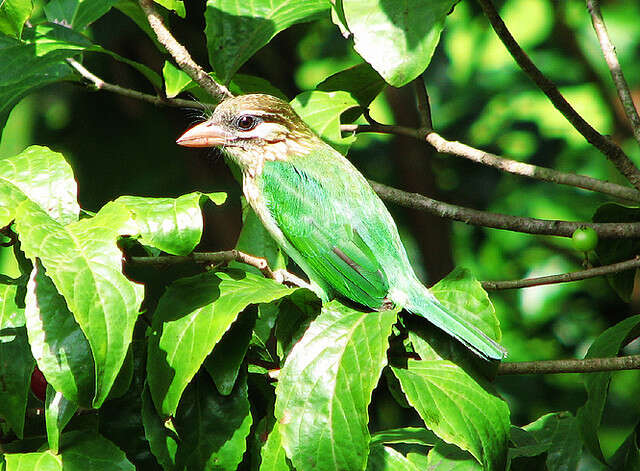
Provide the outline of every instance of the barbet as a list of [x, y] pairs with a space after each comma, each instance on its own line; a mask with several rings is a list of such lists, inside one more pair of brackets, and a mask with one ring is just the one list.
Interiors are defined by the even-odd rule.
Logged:
[[251, 94], [228, 99], [219, 104], [210, 119], [186, 131], [177, 141], [179, 145], [190, 147], [220, 147], [242, 170], [244, 195], [268, 232], [308, 276], [312, 288], [324, 301], [338, 295], [375, 310], [385, 309], [397, 305], [426, 319], [461, 342], [481, 357], [496, 360], [502, 359], [506, 352], [502, 347], [465, 319], [444, 307], [417, 278], [410, 264], [396, 226], [387, 209], [363, 176], [348, 160], [317, 136], [286, 102], [269, 95]]

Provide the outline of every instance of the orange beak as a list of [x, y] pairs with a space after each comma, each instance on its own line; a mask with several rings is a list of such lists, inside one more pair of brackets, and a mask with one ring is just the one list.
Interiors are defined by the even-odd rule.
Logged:
[[215, 124], [208, 122], [203, 122], [189, 129], [181, 136], [177, 139], [176, 144], [187, 147], [211, 147], [220, 146], [229, 143], [229, 141], [233, 140], [233, 136]]

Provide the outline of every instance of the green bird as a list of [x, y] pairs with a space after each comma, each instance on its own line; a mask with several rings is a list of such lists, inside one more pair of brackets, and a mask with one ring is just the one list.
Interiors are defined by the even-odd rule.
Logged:
[[338, 295], [374, 310], [386, 309], [396, 305], [423, 317], [461, 342], [484, 359], [501, 360], [507, 353], [502, 347], [465, 319], [444, 307], [417, 278], [410, 264], [396, 226], [387, 209], [361, 173], [344, 157], [313, 132], [288, 103], [272, 96], [260, 94], [250, 94], [227, 99], [218, 105], [210, 119], [186, 131], [176, 142], [180, 145], [190, 147], [221, 147], [224, 153], [238, 165], [242, 172], [244, 195], [270, 235], [309, 277], [311, 287], [324, 301]]

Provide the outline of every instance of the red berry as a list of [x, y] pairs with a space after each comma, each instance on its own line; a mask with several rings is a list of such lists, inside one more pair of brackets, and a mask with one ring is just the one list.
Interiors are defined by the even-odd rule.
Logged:
[[47, 382], [41, 371], [36, 366], [31, 376], [31, 382], [30, 386], [33, 393], [37, 398], [44, 402], [46, 397]]

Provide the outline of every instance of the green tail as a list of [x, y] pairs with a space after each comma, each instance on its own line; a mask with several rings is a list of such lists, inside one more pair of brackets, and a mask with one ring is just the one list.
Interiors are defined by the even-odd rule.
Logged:
[[501, 360], [508, 354], [504, 348], [485, 334], [478, 328], [448, 309], [437, 300], [424, 286], [420, 284], [420, 289], [413, 289], [404, 307], [407, 311], [425, 318], [437, 327], [455, 338], [479, 356], [487, 360]]

